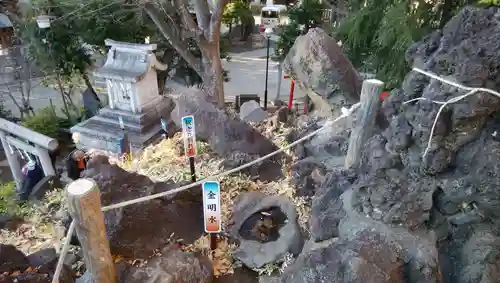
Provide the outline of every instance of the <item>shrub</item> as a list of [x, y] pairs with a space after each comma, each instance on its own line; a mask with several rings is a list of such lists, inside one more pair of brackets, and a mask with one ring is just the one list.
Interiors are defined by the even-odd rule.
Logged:
[[42, 109], [35, 115], [26, 117], [22, 122], [23, 126], [42, 134], [56, 139], [59, 131], [60, 123], [60, 119], [57, 117], [52, 108], [48, 107]]
[[16, 201], [16, 183], [13, 181], [6, 183], [0, 183], [0, 213], [15, 216], [23, 217], [25, 213], [25, 210], [23, 206], [19, 206]]

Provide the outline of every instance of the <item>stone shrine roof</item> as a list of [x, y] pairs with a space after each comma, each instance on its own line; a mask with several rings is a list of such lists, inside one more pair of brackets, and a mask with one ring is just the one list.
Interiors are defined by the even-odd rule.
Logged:
[[94, 71], [94, 76], [107, 79], [114, 79], [122, 81], [135, 82], [140, 81], [145, 74], [152, 68], [159, 70], [166, 70], [167, 66], [159, 62], [153, 52], [156, 48], [156, 44], [137, 44], [114, 41], [115, 40], [106, 39], [105, 44], [111, 47], [108, 53], [106, 62], [102, 67]]

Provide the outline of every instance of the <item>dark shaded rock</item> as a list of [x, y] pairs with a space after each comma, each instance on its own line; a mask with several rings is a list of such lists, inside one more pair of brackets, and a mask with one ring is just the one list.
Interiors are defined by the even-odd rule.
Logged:
[[[246, 153], [240, 152], [233, 152], [226, 157], [221, 164], [224, 170], [228, 170], [233, 169], [253, 161], [260, 157], [257, 155], [251, 155]], [[253, 165], [240, 171], [241, 173], [246, 173], [252, 176], [258, 176], [260, 168], [263, 163], [269, 161], [264, 161], [264, 162], [260, 162]]]
[[51, 191], [52, 190], [62, 188], [61, 182], [60, 181], [58, 177], [54, 176], [46, 176], [35, 185], [32, 190], [29, 196], [29, 200], [39, 200], [43, 199], [47, 192]]
[[181, 126], [182, 116], [194, 115], [196, 125], [196, 135], [198, 139], [207, 141], [215, 152], [223, 156], [229, 155], [234, 152], [241, 152], [253, 155], [263, 156], [276, 150], [278, 148], [273, 143], [249, 125], [244, 122], [233, 119], [204, 99], [204, 95], [194, 91], [191, 93], [185, 93], [176, 99], [176, 108], [171, 112], [171, 117], [178, 126]]
[[[39, 254], [38, 259], [33, 258], [34, 261], [40, 260], [41, 256], [45, 256], [44, 261], [42, 265], [36, 266], [39, 273], [46, 274], [52, 279], [54, 275], [58, 260], [58, 256], [54, 257], [50, 260], [49, 259], [50, 255], [50, 251], [45, 251], [44, 254]], [[59, 277], [59, 283], [73, 283], [74, 281], [75, 272], [71, 268], [70, 266], [64, 265], [62, 269], [61, 273]], [[39, 261], [40, 263], [43, 261]]]
[[28, 256], [29, 265], [32, 267], [37, 268], [43, 267], [49, 264], [53, 263], [54, 259], [57, 260], [58, 256], [54, 248], [47, 248], [38, 251], [29, 255]]
[[24, 273], [20, 275], [15, 277], [14, 276], [14, 281], [20, 283], [50, 283], [51, 281], [48, 275], [47, 274], [29, 273]]
[[288, 121], [288, 119], [291, 114], [291, 110], [286, 106], [282, 106], [275, 112], [273, 116], [276, 123], [277, 122], [284, 123]]
[[345, 171], [335, 171], [328, 174], [320, 189], [317, 192], [312, 202], [310, 222], [311, 237], [315, 242], [327, 240], [333, 237], [338, 237], [338, 225], [341, 219], [346, 216], [343, 206], [343, 202], [341, 198], [342, 193], [351, 187], [351, 181]]
[[160, 283], [210, 283], [213, 278], [213, 271], [210, 261], [206, 258], [189, 253], [183, 252], [177, 248], [172, 246], [169, 246], [162, 250], [160, 257], [153, 258], [145, 267], [132, 267], [122, 282], [133, 283], [153, 282]]
[[437, 187], [435, 180], [431, 178], [422, 178], [414, 179], [400, 171], [396, 169], [389, 169], [382, 174], [359, 181], [354, 187], [354, 193], [353, 206], [356, 211], [362, 214], [387, 223], [402, 225], [409, 228], [415, 228], [420, 227], [426, 223], [429, 219], [433, 201], [433, 194]]
[[333, 242], [326, 247], [315, 249], [300, 256], [292, 267], [285, 271], [281, 279], [281, 283], [310, 282], [328, 282], [361, 283], [369, 282], [378, 283], [388, 283], [405, 282], [403, 273], [404, 265], [404, 259], [401, 246], [378, 234], [363, 232], [356, 236], [358, 238], [351, 240]]
[[399, 116], [391, 120], [390, 125], [382, 134], [387, 142], [385, 148], [388, 153], [393, 154], [397, 154], [403, 150], [407, 149], [411, 142], [412, 128], [408, 123], [408, 121], [401, 116]]
[[[331, 237], [338, 237], [333, 244], [319, 252], [303, 253], [281, 282], [397, 282], [418, 283], [441, 282], [447, 283], [498, 282], [499, 274], [498, 257], [500, 230], [500, 156], [498, 136], [500, 131], [500, 101], [497, 97], [481, 92], [446, 107], [439, 115], [432, 136], [431, 130], [441, 105], [430, 101], [445, 101], [467, 92], [415, 72], [409, 72], [400, 89], [393, 90], [383, 103], [381, 111], [388, 124], [383, 131], [377, 130], [364, 146], [361, 163], [355, 178], [344, 183], [350, 190], [343, 192], [341, 204], [335, 202], [342, 190], [326, 190], [334, 199], [324, 198], [323, 188], [317, 190], [313, 203], [311, 222], [313, 238], [320, 240]], [[448, 79], [469, 86], [497, 89], [500, 84], [500, 8], [465, 7], [440, 31], [434, 32], [410, 48], [406, 54], [410, 64]], [[404, 266], [391, 281], [378, 275], [381, 269], [386, 275], [388, 265], [378, 266], [383, 261], [357, 260], [358, 266], [353, 265], [350, 260], [359, 253], [359, 246], [366, 242], [368, 252], [397, 250], [398, 262]], [[400, 250], [377, 243], [385, 237], [384, 242], [393, 242], [400, 246]], [[311, 154], [306, 144], [301, 150], [301, 159]], [[364, 270], [374, 275], [369, 279], [363, 279]], [[407, 104], [403, 102], [419, 97], [424, 98]], [[361, 268], [359, 263], [369, 263]], [[362, 259], [370, 256], [363, 253]], [[337, 228], [329, 230], [324, 226]], [[429, 143], [429, 150], [424, 156]]]
[[317, 161], [312, 157], [308, 157], [298, 161], [291, 166], [291, 180], [292, 184], [296, 187], [296, 196], [302, 196], [313, 197], [317, 189], [322, 183], [325, 179], [326, 169], [323, 164]]
[[[251, 192], [239, 196], [233, 209], [232, 219], [228, 222], [231, 223], [228, 231], [232, 237], [238, 240], [240, 244], [233, 256], [250, 268], [260, 268], [266, 264], [276, 262], [283, 259], [287, 253], [297, 255], [301, 251], [303, 243], [299, 226], [297, 221], [298, 215], [292, 202], [284, 197], [274, 196], [270, 196], [257, 192]], [[245, 222], [253, 215], [262, 211], [270, 210], [272, 208], [277, 208], [286, 215], [287, 221], [285, 225], [279, 229], [279, 235], [278, 240], [264, 243], [254, 240], [248, 240], [243, 237], [240, 232]]]
[[20, 218], [19, 217], [2, 213], [0, 213], [0, 229], [10, 229], [14, 228], [17, 224], [22, 222], [24, 220]]
[[466, 283], [481, 282], [489, 283], [498, 282], [500, 274], [500, 237], [490, 232], [475, 232], [470, 238], [464, 246], [461, 252], [461, 262], [463, 263], [463, 267], [460, 272], [458, 283]]
[[14, 283], [14, 282], [11, 277], [6, 275], [0, 274], [0, 283]]
[[[147, 258], [152, 254], [154, 249], [161, 248], [167, 244], [172, 233], [188, 242], [192, 242], [201, 236], [203, 227], [201, 194], [197, 188], [163, 198], [108, 211], [104, 213], [107, 231], [111, 249], [114, 254], [132, 258]], [[106, 157], [101, 155], [91, 157], [83, 176], [95, 180], [101, 190], [101, 201], [103, 206], [170, 190], [180, 185], [170, 182], [161, 182], [155, 183], [145, 176], [134, 173], [128, 172], [115, 165], [110, 165]], [[136, 229], [139, 225], [141, 229]]]
[[5, 273], [5, 272], [10, 273], [16, 271], [24, 271], [29, 266], [29, 262], [26, 256], [13, 245], [8, 245], [0, 244], [0, 274]]

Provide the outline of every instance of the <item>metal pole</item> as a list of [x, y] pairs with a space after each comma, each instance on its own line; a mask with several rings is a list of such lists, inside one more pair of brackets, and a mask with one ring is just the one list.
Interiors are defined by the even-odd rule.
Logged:
[[278, 77], [278, 82], [276, 96], [275, 101], [278, 101], [280, 98], [280, 94], [282, 79], [283, 79], [282, 72], [282, 64], [280, 61], [277, 65], [278, 69], [278, 74], [277, 79]]
[[192, 182], [196, 182], [196, 178], [195, 165], [195, 161], [194, 157], [189, 157], [190, 170], [191, 178]]
[[265, 83], [264, 102], [264, 110], [267, 110], [268, 92], [268, 77], [269, 59], [270, 41], [270, 36], [268, 36], [267, 39], [267, 47], [266, 66], [266, 78]]

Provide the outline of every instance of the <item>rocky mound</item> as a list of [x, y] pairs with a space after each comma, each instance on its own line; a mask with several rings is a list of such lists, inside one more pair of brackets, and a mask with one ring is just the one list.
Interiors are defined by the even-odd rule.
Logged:
[[[323, 170], [322, 183], [316, 182], [316, 189], [312, 202], [312, 215], [310, 221], [312, 238], [295, 263], [285, 271], [280, 280], [284, 283], [307, 282], [386, 282], [427, 283], [431, 282], [470, 283], [476, 282], [489, 283], [498, 282], [500, 273], [500, 144], [498, 140], [500, 99], [486, 93], [479, 93], [446, 107], [439, 117], [428, 154], [423, 158], [434, 120], [441, 105], [429, 101], [443, 101], [464, 94], [463, 90], [442, 83], [415, 72], [409, 72], [401, 88], [393, 90], [383, 103], [381, 111], [388, 125], [373, 136], [365, 145], [361, 164], [354, 173], [323, 162], [310, 168]], [[407, 59], [410, 64], [469, 86], [498, 89], [500, 82], [500, 8], [466, 7], [440, 31], [436, 31], [409, 49]], [[318, 161], [323, 157], [311, 150], [304, 152], [304, 159]], [[342, 143], [345, 133], [333, 133], [327, 141], [336, 140]], [[407, 104], [402, 103], [418, 97], [427, 99]]]

